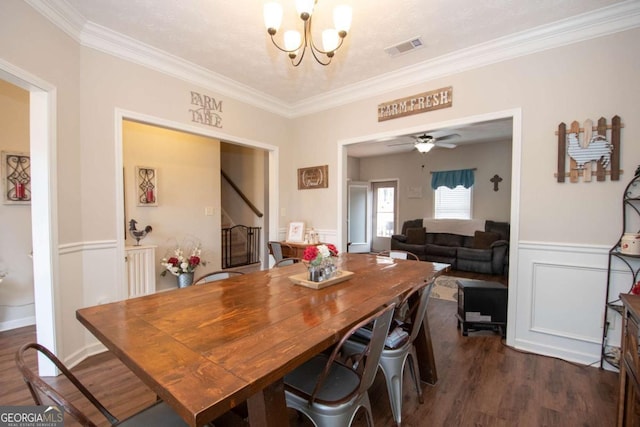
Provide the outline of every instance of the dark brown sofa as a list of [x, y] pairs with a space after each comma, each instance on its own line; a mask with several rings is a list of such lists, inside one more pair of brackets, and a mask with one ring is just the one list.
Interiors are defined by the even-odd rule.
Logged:
[[423, 219], [416, 219], [403, 222], [402, 234], [391, 236], [391, 249], [405, 250], [416, 254], [421, 260], [451, 264], [452, 268], [457, 270], [498, 275], [507, 274], [508, 268], [509, 238], [510, 227], [508, 222], [484, 221], [484, 229], [474, 231], [472, 236], [468, 231], [463, 234], [444, 232], [430, 232], [428, 227], [424, 228]]

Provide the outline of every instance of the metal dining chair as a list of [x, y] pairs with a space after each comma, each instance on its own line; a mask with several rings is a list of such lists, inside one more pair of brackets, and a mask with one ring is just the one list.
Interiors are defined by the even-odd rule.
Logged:
[[277, 241], [269, 241], [268, 244], [269, 251], [274, 258], [276, 263], [284, 259], [283, 252], [282, 248], [284, 247], [289, 249], [290, 254], [292, 250], [292, 247], [285, 243]]
[[[425, 318], [430, 295], [433, 287], [433, 281], [426, 286], [420, 285], [406, 295], [396, 309], [396, 314], [403, 313], [403, 321], [399, 327], [406, 337], [394, 347], [385, 346], [381, 354], [378, 365], [382, 369], [386, 382], [393, 415], [397, 426], [401, 426], [403, 392], [402, 388], [404, 368], [408, 360], [410, 370], [420, 403], [424, 403], [420, 383], [420, 375], [416, 351], [414, 343]], [[364, 338], [365, 334], [356, 332], [355, 336], [345, 343], [344, 347], [347, 352], [359, 352], [368, 344], [368, 340]], [[398, 332], [394, 329], [390, 332], [389, 337]]]
[[244, 273], [240, 271], [231, 271], [219, 270], [217, 271], [209, 272], [199, 278], [192, 283], [195, 285], [197, 285], [224, 279], [235, 276], [243, 275]]
[[281, 260], [275, 263], [274, 267], [276, 268], [294, 264], [301, 262], [303, 260], [300, 258], [293, 257], [289, 258], [284, 258]]
[[97, 399], [70, 371], [52, 352], [42, 345], [35, 343], [29, 343], [20, 347], [15, 356], [15, 361], [31, 394], [36, 405], [44, 405], [53, 403], [62, 407], [66, 412], [83, 426], [96, 427], [95, 423], [91, 420], [63, 395], [27, 366], [25, 359], [25, 353], [30, 350], [36, 351], [48, 358], [75, 387], [81, 393], [93, 404], [108, 421], [110, 426], [187, 426], [180, 416], [162, 401], [158, 400], [148, 407], [124, 420], [120, 420], [104, 407]]
[[[316, 427], [347, 427], [351, 425], [358, 410], [364, 407], [368, 426], [373, 426], [373, 419], [368, 391], [374, 381], [378, 362], [391, 321], [396, 303], [392, 303], [357, 325], [344, 335], [340, 342], [329, 355], [321, 353], [297, 368], [284, 377], [286, 404], [309, 417]], [[338, 355], [342, 353], [343, 345], [354, 332], [368, 323], [373, 323], [371, 339], [361, 352], [349, 354], [348, 360], [338, 360]]]
[[416, 255], [414, 253], [402, 250], [386, 250], [378, 253], [377, 255], [380, 256], [388, 257], [396, 259], [415, 260], [419, 261], [419, 257]]

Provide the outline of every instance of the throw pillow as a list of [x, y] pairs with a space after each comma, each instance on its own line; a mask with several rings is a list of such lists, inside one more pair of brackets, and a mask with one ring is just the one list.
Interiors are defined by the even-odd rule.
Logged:
[[475, 231], [474, 238], [473, 249], [489, 249], [490, 247], [495, 241], [500, 240], [500, 234], [492, 232], [481, 231], [477, 230], [479, 231]]
[[426, 234], [426, 228], [407, 228], [407, 237], [406, 244], [416, 244], [421, 245], [425, 244]]

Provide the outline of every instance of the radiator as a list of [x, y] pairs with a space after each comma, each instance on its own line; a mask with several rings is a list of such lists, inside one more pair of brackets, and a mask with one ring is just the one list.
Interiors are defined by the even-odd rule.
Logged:
[[127, 281], [128, 287], [128, 298], [154, 293], [156, 289], [155, 260], [155, 250], [156, 246], [144, 245], [139, 246], [128, 246], [125, 248], [126, 256]]

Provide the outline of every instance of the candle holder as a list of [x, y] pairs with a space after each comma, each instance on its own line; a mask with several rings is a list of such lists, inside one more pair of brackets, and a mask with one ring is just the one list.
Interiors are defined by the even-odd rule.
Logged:
[[158, 201], [157, 172], [156, 168], [137, 166], [136, 169], [137, 206], [158, 206]]
[[31, 200], [30, 158], [28, 154], [20, 153], [2, 152], [2, 172], [3, 182], [4, 204], [30, 204]]

